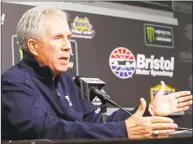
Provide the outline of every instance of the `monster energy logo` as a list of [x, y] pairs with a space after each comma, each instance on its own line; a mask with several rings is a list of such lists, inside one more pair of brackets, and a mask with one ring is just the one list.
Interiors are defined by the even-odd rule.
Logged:
[[148, 40], [150, 43], [153, 43], [155, 39], [155, 31], [153, 27], [149, 26], [146, 27], [146, 28]]
[[144, 36], [145, 44], [148, 46], [161, 47], [170, 48], [174, 48], [174, 46], [173, 31], [172, 27], [167, 26], [163, 26], [150, 24], [144, 24]]

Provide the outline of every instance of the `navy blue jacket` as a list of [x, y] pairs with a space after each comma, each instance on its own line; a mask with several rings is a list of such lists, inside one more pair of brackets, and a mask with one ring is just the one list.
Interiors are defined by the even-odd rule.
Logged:
[[61, 139], [84, 138], [118, 138], [127, 137], [127, 133], [125, 123], [124, 121], [130, 116], [120, 110], [118, 110], [108, 117], [107, 123], [102, 123], [101, 113], [95, 113], [96, 107], [86, 100], [80, 98], [79, 90], [72, 79], [64, 73], [59, 75], [53, 81], [51, 72], [48, 67], [41, 67], [38, 63], [32, 56], [25, 54], [23, 60], [4, 73], [1, 78], [2, 80], [2, 139]]

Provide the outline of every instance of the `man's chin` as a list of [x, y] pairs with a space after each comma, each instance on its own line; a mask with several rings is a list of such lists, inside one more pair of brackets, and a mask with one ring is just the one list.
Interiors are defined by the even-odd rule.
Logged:
[[64, 67], [66, 68], [59, 69], [58, 72], [59, 73], [63, 73], [67, 71], [68, 71], [68, 67]]

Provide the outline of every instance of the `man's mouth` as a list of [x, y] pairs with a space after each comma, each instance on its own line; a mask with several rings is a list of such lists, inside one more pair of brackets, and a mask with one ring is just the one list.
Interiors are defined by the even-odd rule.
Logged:
[[70, 58], [66, 57], [62, 57], [58, 59], [65, 61], [66, 61]]
[[62, 57], [58, 59], [61, 61], [59, 62], [62, 62], [64, 64], [68, 64], [68, 62], [69, 58], [67, 57]]

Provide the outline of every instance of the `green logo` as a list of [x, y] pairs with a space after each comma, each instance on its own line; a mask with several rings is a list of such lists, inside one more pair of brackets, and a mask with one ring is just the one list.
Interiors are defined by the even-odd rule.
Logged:
[[22, 60], [23, 56], [23, 52], [22, 48], [19, 48], [20, 60]]
[[155, 32], [154, 27], [148, 26], [146, 28], [147, 36], [147, 40], [151, 43], [153, 43], [155, 39]]

